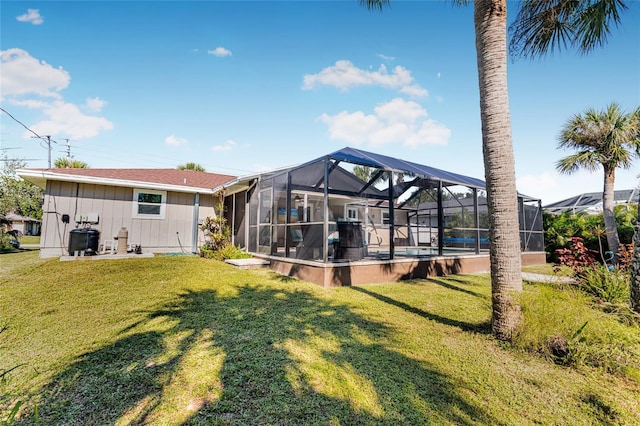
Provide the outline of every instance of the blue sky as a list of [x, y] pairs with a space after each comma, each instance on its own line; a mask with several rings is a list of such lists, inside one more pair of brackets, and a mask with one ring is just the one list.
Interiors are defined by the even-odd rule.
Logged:
[[[66, 139], [70, 139], [72, 156], [94, 167], [163, 168], [194, 161], [212, 172], [238, 175], [305, 162], [348, 145], [484, 179], [472, 5], [463, 8], [439, 1], [394, 1], [383, 13], [367, 11], [354, 0], [335, 1], [193, 2], [4, 1], [0, 2], [1, 106], [37, 134], [53, 136], [53, 159], [65, 156]], [[570, 117], [589, 108], [602, 109], [616, 101], [626, 112], [640, 106], [640, 4], [633, 2], [605, 47], [585, 56], [566, 50], [538, 60], [515, 59], [509, 63], [509, 90], [518, 187], [521, 192], [542, 198], [544, 205], [578, 193], [602, 190], [602, 173], [563, 176], [555, 172], [555, 161], [570, 153], [556, 149], [559, 129]], [[30, 167], [47, 167], [47, 150], [18, 123], [4, 113], [0, 114], [0, 148], [11, 158], [26, 158]], [[637, 187], [640, 159], [631, 170], [617, 173], [616, 190]], [[509, 2], [509, 15], [514, 18], [518, 4]]]

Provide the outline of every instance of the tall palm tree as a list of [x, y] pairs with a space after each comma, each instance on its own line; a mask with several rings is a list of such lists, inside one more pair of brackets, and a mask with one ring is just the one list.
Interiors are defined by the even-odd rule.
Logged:
[[558, 172], [570, 174], [582, 168], [591, 171], [596, 171], [601, 165], [604, 172], [603, 208], [606, 236], [609, 250], [618, 253], [620, 244], [618, 233], [613, 211], [614, 207], [614, 194], [615, 172], [617, 168], [627, 169], [631, 167], [634, 157], [640, 156], [640, 108], [631, 113], [625, 114], [616, 103], [612, 103], [603, 111], [589, 109], [582, 114], [575, 115], [566, 122], [559, 136], [559, 147], [577, 150], [577, 152], [559, 160], [556, 165]]
[[[630, 305], [633, 310], [640, 313], [640, 193], [638, 196], [638, 206], [637, 213], [638, 215], [636, 220], [634, 236], [634, 242], [633, 257], [631, 267], [630, 292]], [[640, 179], [640, 175], [636, 176]]]
[[[507, 79], [507, 0], [475, 0], [474, 5], [474, 20], [479, 81], [483, 155], [487, 188], [488, 209], [490, 220], [490, 254], [492, 289], [492, 330], [497, 339], [509, 340], [521, 321], [521, 311], [514, 293], [522, 290], [522, 284], [517, 199], [515, 180], [515, 165], [511, 134]], [[539, 56], [567, 44], [578, 45], [580, 50], [585, 53], [604, 42], [610, 31], [609, 26], [610, 22], [619, 23], [619, 11], [626, 8], [623, 0], [524, 0], [518, 3], [520, 10], [513, 28], [512, 51], [523, 56]], [[358, 0], [371, 9], [383, 9], [390, 0]], [[451, 0], [458, 5], [468, 4], [470, 0]]]

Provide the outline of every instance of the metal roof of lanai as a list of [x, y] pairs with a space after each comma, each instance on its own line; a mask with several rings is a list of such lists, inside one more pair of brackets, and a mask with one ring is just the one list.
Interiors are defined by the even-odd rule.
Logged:
[[379, 154], [373, 153], [358, 149], [347, 147], [328, 155], [330, 158], [365, 166], [373, 167], [384, 170], [401, 172], [431, 180], [438, 181], [442, 181], [446, 185], [464, 185], [473, 188], [484, 189], [486, 185], [483, 180], [454, 173], [428, 166]]
[[[386, 171], [400, 172], [432, 182], [441, 181], [443, 186], [462, 185], [472, 188], [485, 189], [485, 181], [408, 161], [366, 151], [350, 147], [346, 147], [342, 149], [299, 165], [245, 176], [241, 176], [225, 185], [232, 193], [247, 188], [248, 182], [260, 176], [269, 177], [300, 171], [304, 173], [304, 180], [319, 182], [319, 176], [324, 173], [324, 168], [319, 165], [327, 158], [336, 162], [345, 162], [357, 165], [367, 166]], [[345, 190], [360, 191], [365, 183], [349, 172], [337, 168], [340, 177], [336, 177], [330, 184], [335, 190], [336, 184], [343, 186]], [[381, 191], [374, 187], [367, 185], [363, 193], [374, 198], [385, 197]], [[352, 175], [349, 180], [347, 175]]]

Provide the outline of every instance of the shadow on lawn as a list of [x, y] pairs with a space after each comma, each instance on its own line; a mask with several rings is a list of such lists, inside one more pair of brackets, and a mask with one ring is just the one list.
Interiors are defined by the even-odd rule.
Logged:
[[[501, 424], [497, 419], [463, 399], [447, 376], [386, 347], [394, 331], [354, 313], [344, 306], [329, 303], [305, 291], [244, 285], [233, 296], [223, 295], [214, 290], [185, 293], [174, 303], [148, 314], [147, 322], [173, 324], [169, 330], [148, 332], [127, 335], [111, 345], [83, 355], [65, 371], [58, 375], [40, 394], [39, 419], [41, 424], [113, 424], [119, 420], [131, 424], [374, 424], [424, 424], [429, 423], [478, 424]], [[202, 336], [206, 336], [206, 346], [220, 353], [221, 367], [216, 374], [200, 374], [197, 389], [206, 389], [197, 406], [166, 409], [168, 389], [178, 383], [190, 351], [202, 345]], [[172, 347], [166, 348], [166, 338], [185, 336]], [[159, 416], [160, 412], [175, 415], [176, 410], [183, 412], [173, 420]], [[34, 417], [25, 417], [20, 423], [34, 423]], [[189, 393], [187, 389], [179, 387], [178, 391]]]
[[353, 286], [349, 288], [355, 291], [363, 293], [383, 302], [387, 303], [424, 318], [438, 322], [442, 324], [457, 327], [464, 331], [468, 331], [489, 334], [491, 330], [489, 322], [475, 323], [469, 323], [445, 317], [428, 312], [394, 299], [366, 289], [366, 288]]

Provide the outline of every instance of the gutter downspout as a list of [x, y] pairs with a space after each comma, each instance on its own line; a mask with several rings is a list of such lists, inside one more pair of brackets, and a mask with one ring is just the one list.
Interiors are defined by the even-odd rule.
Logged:
[[192, 232], [192, 250], [191, 248], [192, 253], [197, 253], [198, 234], [199, 224], [199, 216], [200, 194], [195, 192], [194, 197], [193, 219]]

